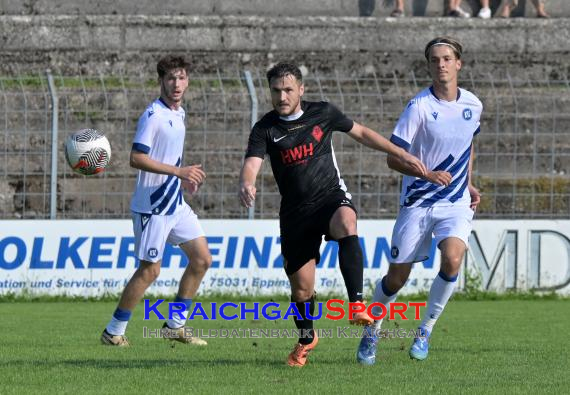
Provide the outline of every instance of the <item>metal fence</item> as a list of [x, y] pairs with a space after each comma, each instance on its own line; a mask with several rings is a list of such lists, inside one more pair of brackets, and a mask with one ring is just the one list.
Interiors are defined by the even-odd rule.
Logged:
[[[155, 76], [111, 75], [53, 75], [53, 97], [45, 74], [0, 78], [0, 218], [50, 218], [52, 167], [52, 100], [58, 98], [57, 183], [54, 212], [56, 218], [126, 218], [130, 216], [129, 204], [136, 173], [127, 163], [138, 116], [159, 93]], [[567, 218], [570, 213], [570, 138], [570, 85], [567, 77], [541, 80], [501, 78], [463, 73], [461, 85], [477, 94], [484, 104], [481, 133], [476, 139], [475, 183], [482, 189], [483, 199], [478, 218]], [[193, 76], [185, 101], [187, 117], [186, 163], [201, 163], [209, 176], [199, 194], [188, 200], [202, 218], [247, 218], [248, 212], [239, 206], [236, 196], [238, 177], [252, 120], [270, 110], [269, 93], [263, 70], [249, 70], [253, 89], [248, 90], [245, 72]], [[333, 102], [349, 116], [388, 137], [406, 102], [430, 82], [413, 74], [355, 77], [338, 73], [323, 75], [314, 72], [305, 78], [306, 100], [325, 100]], [[339, 167], [362, 218], [392, 218], [397, 214], [400, 177], [386, 167], [385, 155], [363, 147], [341, 133], [337, 133], [333, 141]], [[71, 132], [88, 127], [105, 132], [113, 148], [111, 166], [99, 176], [85, 177], [72, 173], [65, 161], [62, 143]], [[258, 200], [253, 214], [255, 218], [278, 218], [279, 195], [266, 160], [258, 181]], [[258, 100], [257, 114], [252, 114], [252, 97]]]

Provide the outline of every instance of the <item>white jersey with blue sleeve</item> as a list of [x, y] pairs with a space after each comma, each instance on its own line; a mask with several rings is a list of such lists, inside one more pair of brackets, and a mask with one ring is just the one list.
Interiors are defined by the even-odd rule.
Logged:
[[[159, 162], [180, 167], [182, 162], [185, 134], [185, 114], [184, 109], [172, 110], [161, 99], [157, 99], [149, 105], [139, 119], [132, 149], [148, 154], [150, 158]], [[131, 211], [138, 213], [161, 215], [172, 215], [181, 209], [185, 203], [183, 199], [180, 180], [176, 176], [159, 174], [139, 170], [136, 182], [136, 187], [131, 202]]]
[[456, 205], [469, 207], [471, 200], [468, 188], [468, 182], [471, 147], [474, 136], [479, 133], [482, 104], [478, 98], [469, 91], [459, 88], [456, 100], [450, 102], [438, 99], [432, 88], [427, 88], [414, 97], [402, 114], [389, 140], [417, 157], [432, 171], [446, 171], [452, 174], [452, 182], [447, 186], [440, 186], [412, 176], [403, 176], [400, 204], [405, 207], [424, 207]]

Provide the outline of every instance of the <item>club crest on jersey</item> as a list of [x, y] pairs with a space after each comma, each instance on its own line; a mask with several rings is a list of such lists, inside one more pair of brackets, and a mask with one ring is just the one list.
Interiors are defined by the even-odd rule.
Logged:
[[398, 247], [394, 246], [391, 250], [391, 254], [392, 258], [397, 258], [399, 254], [399, 250]]
[[150, 248], [148, 251], [148, 256], [153, 258], [158, 256], [158, 250], [155, 248]]
[[311, 134], [315, 139], [318, 142], [320, 142], [324, 133], [320, 127], [319, 125], [318, 125], [314, 127]]
[[466, 120], [470, 120], [472, 117], [472, 113], [471, 109], [467, 108], [465, 109], [464, 109], [462, 114], [465, 121]]

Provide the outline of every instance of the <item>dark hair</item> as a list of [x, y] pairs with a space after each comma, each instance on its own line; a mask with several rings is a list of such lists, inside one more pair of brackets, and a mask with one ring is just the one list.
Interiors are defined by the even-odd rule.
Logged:
[[269, 84], [273, 78], [282, 78], [288, 75], [291, 75], [295, 77], [299, 83], [302, 83], [302, 74], [299, 68], [295, 64], [283, 62], [280, 62], [272, 67], [267, 73], [266, 76]]
[[183, 56], [171, 55], [167, 55], [160, 59], [157, 65], [157, 73], [160, 78], [164, 77], [169, 71], [176, 69], [184, 69], [188, 75], [190, 72], [190, 64]]
[[461, 59], [463, 48], [459, 41], [447, 36], [441, 36], [443, 37], [438, 37], [432, 40], [426, 45], [424, 53], [425, 57], [429, 62], [429, 57], [431, 48], [436, 45], [445, 45], [450, 47], [453, 51], [457, 59]]

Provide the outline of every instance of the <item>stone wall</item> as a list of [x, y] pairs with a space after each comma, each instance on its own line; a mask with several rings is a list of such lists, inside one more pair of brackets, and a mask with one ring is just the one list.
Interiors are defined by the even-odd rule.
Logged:
[[[175, 15], [242, 15], [246, 16], [257, 15], [278, 17], [287, 16], [347, 16], [370, 15], [376, 17], [388, 16], [392, 8], [384, 5], [384, 0], [218, 0], [166, 0], [162, 1], [148, 0], [19, 0], [0, 0], [0, 14], [13, 15]], [[405, 0], [406, 15], [442, 16], [446, 0]], [[555, 17], [570, 17], [570, 2], [563, 0], [547, 0], [547, 10]], [[534, 10], [527, 0], [519, 0], [519, 7], [513, 12], [517, 15], [534, 16]], [[479, 0], [464, 0], [462, 7], [475, 15], [479, 8]], [[501, 0], [491, 0], [491, 6], [494, 12]]]
[[371, 65], [381, 71], [405, 73], [412, 69], [423, 70], [422, 49], [429, 38], [444, 34], [459, 38], [465, 45], [465, 62], [468, 67], [477, 65], [476, 72], [503, 75], [508, 68], [515, 74], [522, 70], [533, 75], [566, 75], [570, 61], [570, 19], [541, 20], [537, 19], [483, 20], [475, 19], [421, 18], [293, 17], [181, 16], [115, 15], [65, 16], [47, 15], [31, 16], [0, 16], [0, 57], [0, 74], [8, 75], [17, 73], [40, 72], [49, 67], [65, 74], [90, 73], [135, 72], [145, 74], [153, 73], [156, 57], [168, 52], [183, 53], [191, 56], [197, 73], [239, 69], [248, 64], [265, 67], [280, 59], [293, 59], [311, 69], [326, 70], [348, 70], [358, 75]]

